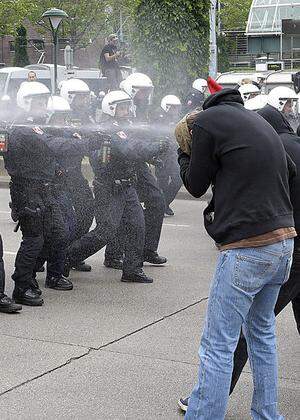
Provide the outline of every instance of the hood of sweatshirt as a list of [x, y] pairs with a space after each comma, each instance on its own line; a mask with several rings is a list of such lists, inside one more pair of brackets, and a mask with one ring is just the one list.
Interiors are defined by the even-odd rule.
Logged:
[[205, 101], [203, 105], [203, 110], [205, 110], [211, 107], [218, 105], [222, 103], [238, 103], [244, 105], [243, 99], [242, 98], [238, 90], [234, 89], [225, 88], [220, 91], [216, 93], [209, 96]]
[[274, 107], [270, 105], [266, 105], [261, 109], [256, 112], [260, 115], [271, 125], [278, 134], [289, 133], [294, 134], [294, 132], [288, 121], [280, 111], [279, 111]]

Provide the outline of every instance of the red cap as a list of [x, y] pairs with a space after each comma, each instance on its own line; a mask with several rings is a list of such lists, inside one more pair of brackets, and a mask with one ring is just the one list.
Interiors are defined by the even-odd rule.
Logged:
[[208, 87], [210, 91], [211, 94], [213, 94], [223, 89], [224, 88], [220, 85], [213, 79], [209, 76], [208, 75], [207, 81]]

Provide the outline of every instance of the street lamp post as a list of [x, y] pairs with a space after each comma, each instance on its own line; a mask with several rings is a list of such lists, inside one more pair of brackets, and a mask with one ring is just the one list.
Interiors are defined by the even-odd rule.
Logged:
[[68, 17], [67, 13], [60, 9], [54, 8], [52, 8], [43, 13], [42, 18], [48, 18], [51, 26], [53, 41], [53, 49], [54, 55], [53, 53], [54, 75], [54, 82], [52, 88], [52, 93], [55, 94], [57, 89], [57, 55], [58, 33], [58, 29], [61, 22], [63, 18], [68, 18]]

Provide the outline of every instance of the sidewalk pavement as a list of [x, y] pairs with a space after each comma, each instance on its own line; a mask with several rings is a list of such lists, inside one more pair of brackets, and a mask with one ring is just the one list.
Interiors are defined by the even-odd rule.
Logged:
[[[71, 276], [74, 286], [73, 292], [60, 292], [44, 288], [44, 274], [39, 273], [39, 281], [43, 291], [45, 306], [38, 308], [23, 307], [21, 315], [10, 316], [1, 313], [0, 350], [0, 411], [2, 420], [184, 420], [177, 407], [177, 399], [188, 395], [197, 378], [199, 339], [203, 325], [211, 278], [214, 272], [217, 250], [203, 228], [202, 213], [206, 203], [189, 200], [175, 200], [174, 205], [175, 216], [165, 219], [159, 251], [170, 259], [164, 267], [145, 265], [145, 271], [155, 279], [152, 285], [120, 283], [121, 272], [103, 267], [103, 251], [88, 259], [93, 268], [91, 273], [72, 272]], [[280, 409], [286, 420], [299, 420], [300, 406], [300, 353], [299, 338], [290, 306], [277, 319], [279, 365], [279, 399]], [[12, 233], [14, 225], [10, 220], [8, 204], [9, 192], [5, 189], [0, 192], [0, 229], [4, 242], [8, 294], [13, 290], [10, 276], [13, 270], [15, 255], [22, 233]], [[229, 402], [226, 420], [250, 420], [249, 412], [252, 392], [252, 380], [248, 364]]]

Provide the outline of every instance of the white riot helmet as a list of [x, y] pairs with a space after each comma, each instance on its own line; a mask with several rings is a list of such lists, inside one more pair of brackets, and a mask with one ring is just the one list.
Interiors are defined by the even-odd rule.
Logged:
[[199, 78], [195, 80], [192, 85], [192, 88], [202, 93], [204, 93], [207, 88], [207, 81], [205, 79]]
[[117, 116], [116, 115], [117, 106], [120, 104], [127, 103], [131, 108], [132, 106], [132, 99], [126, 92], [119, 90], [117, 91], [112, 91], [105, 95], [102, 101], [102, 112], [113, 117]]
[[67, 100], [66, 100], [60, 96], [51, 96], [48, 101], [47, 109], [49, 114], [49, 117], [47, 121], [48, 124], [57, 125], [65, 125], [69, 123], [69, 121], [68, 121], [71, 109], [69, 104]]
[[71, 79], [65, 80], [60, 83], [60, 94], [64, 99], [68, 101], [69, 104], [72, 104], [73, 101], [75, 96], [84, 95], [90, 95], [90, 90], [88, 85], [83, 81], [79, 79], [75, 79], [73, 78]]
[[267, 103], [275, 108], [281, 112], [283, 112], [286, 105], [290, 100], [291, 103], [291, 108], [297, 108], [297, 113], [298, 111], [298, 103], [299, 99], [296, 93], [291, 89], [287, 87], [282, 86], [278, 86], [280, 87], [273, 88], [268, 95], [268, 99]]
[[71, 110], [70, 106], [67, 100], [60, 96], [51, 96], [48, 101], [47, 110], [52, 113], [61, 113], [59, 112], [66, 113], [71, 111]]
[[37, 100], [40, 101], [44, 101], [46, 109], [48, 99], [50, 95], [50, 92], [47, 86], [42, 83], [38, 82], [23, 82], [20, 87], [17, 93], [17, 105], [28, 113], [32, 109], [33, 101]]
[[167, 95], [161, 99], [161, 108], [167, 113], [170, 109], [172, 107], [177, 107], [177, 108], [181, 106], [181, 102], [179, 98], [177, 96], [173, 95]]
[[244, 101], [245, 102], [254, 97], [260, 94], [260, 89], [255, 85], [251, 83], [245, 83], [247, 84], [242, 84], [238, 89]]
[[261, 95], [256, 95], [256, 96], [250, 99], [245, 102], [245, 108], [249, 110], [256, 111], [263, 108], [267, 103], [268, 97], [268, 95], [260, 94]]
[[125, 80], [121, 82], [120, 87], [123, 90], [130, 96], [135, 99], [135, 97], [139, 91], [142, 91], [146, 94], [144, 95], [150, 97], [154, 88], [152, 81], [148, 76], [142, 73], [132, 73], [132, 74], [128, 76]]

